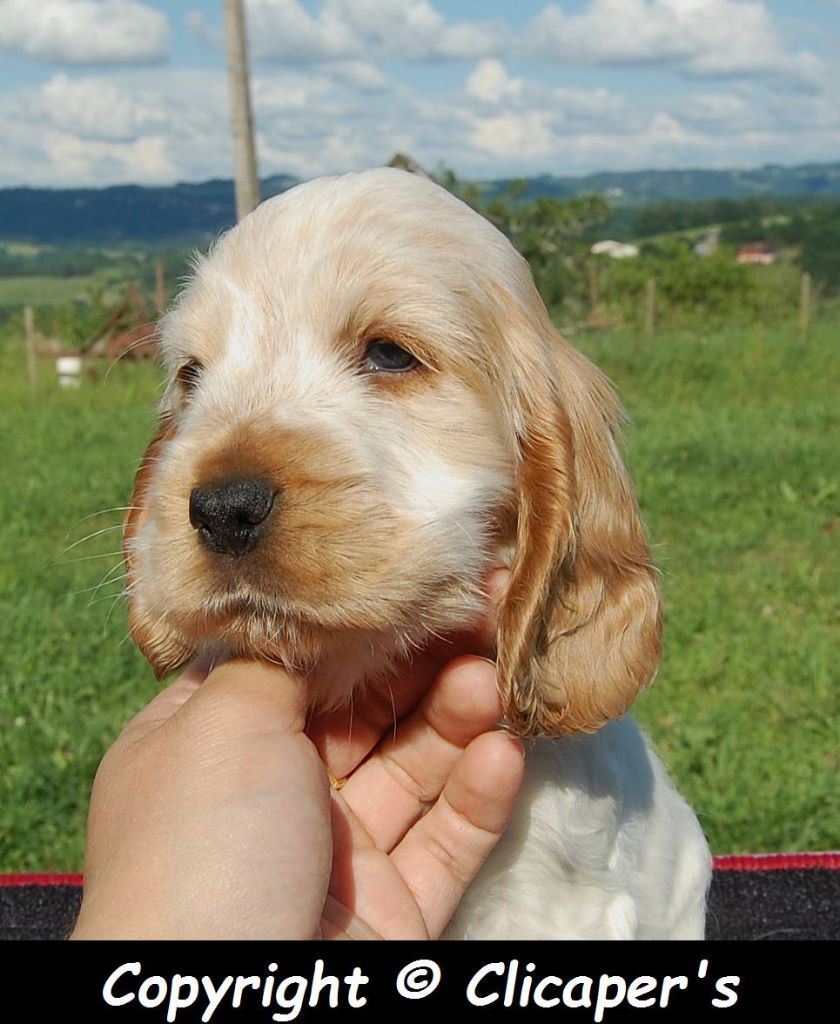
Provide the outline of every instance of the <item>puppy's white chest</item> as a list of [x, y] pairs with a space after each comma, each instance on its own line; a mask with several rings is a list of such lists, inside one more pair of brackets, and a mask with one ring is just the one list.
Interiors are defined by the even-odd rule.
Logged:
[[673, 787], [656, 755], [631, 719], [626, 718], [606, 726], [594, 735], [535, 741], [529, 751], [525, 782], [508, 830], [463, 899], [444, 936], [448, 938], [505, 939], [604, 939], [703, 938], [706, 898], [711, 873], [711, 859], [703, 833], [693, 812]]

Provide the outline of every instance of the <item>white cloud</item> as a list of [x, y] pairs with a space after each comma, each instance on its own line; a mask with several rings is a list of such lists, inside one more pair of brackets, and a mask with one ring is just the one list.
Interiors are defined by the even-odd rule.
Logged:
[[[535, 136], [545, 138], [549, 130], [557, 135], [586, 129], [596, 124], [603, 130], [628, 131], [634, 119], [633, 110], [624, 98], [603, 87], [588, 90], [558, 87], [509, 74], [504, 64], [493, 57], [479, 62], [467, 79], [466, 94], [473, 103], [476, 127], [475, 138], [488, 139], [488, 133], [483, 124], [497, 121], [501, 132], [512, 139], [517, 133], [511, 122], [518, 116], [526, 119]], [[525, 142], [529, 151], [538, 147], [536, 143]], [[495, 147], [487, 151], [495, 152]]]
[[[442, 160], [465, 176], [486, 177], [541, 173], [569, 174], [607, 167], [618, 169], [675, 166], [743, 166], [767, 161], [828, 159], [840, 149], [840, 93], [818, 84], [798, 91], [781, 79], [704, 81], [702, 88], [628, 97], [610, 88], [570, 88], [535, 79], [528, 71], [513, 71], [497, 57], [484, 57], [465, 71], [460, 85], [442, 92], [387, 79], [375, 64], [357, 57], [330, 58], [309, 67], [258, 66], [252, 81], [261, 173], [287, 172], [307, 177], [383, 164], [395, 150], [406, 151], [430, 169]], [[53, 74], [44, 84], [0, 95], [0, 136], [5, 140], [0, 185], [100, 185], [129, 182], [152, 184], [230, 176], [232, 166], [226, 74], [221, 66], [211, 70], [137, 69]]]
[[758, 113], [754, 96], [727, 92], [721, 93], [698, 93], [677, 99], [674, 103], [673, 108], [680, 120], [700, 130], [731, 133], [746, 130], [754, 124]]
[[380, 68], [370, 62], [359, 60], [328, 62], [322, 69], [336, 80], [342, 82], [363, 93], [379, 93], [388, 89], [391, 84], [388, 78]]
[[[250, 47], [257, 60], [309, 63], [352, 60], [397, 59], [412, 61], [442, 59], [473, 59], [501, 52], [513, 34], [502, 23], [478, 20], [451, 23], [427, 0], [325, 0], [313, 14], [298, 0], [247, 0], [247, 18]], [[222, 37], [218, 26], [209, 23], [202, 11], [194, 10], [188, 14], [188, 24], [196, 35], [209, 45], [220, 46]]]
[[[325, 65], [332, 76], [363, 92], [378, 92], [388, 87], [388, 78], [369, 58], [361, 39], [330, 10], [314, 18], [298, 0], [248, 0], [246, 28], [250, 51], [257, 61], [282, 61], [292, 65], [311, 64]], [[212, 49], [223, 50], [225, 45], [224, 32], [221, 24], [211, 22], [202, 11], [193, 9], [186, 14], [186, 25], [200, 41]]]
[[[377, 61], [427, 62], [514, 59], [558, 65], [647, 66], [665, 68], [689, 78], [783, 80], [791, 87], [820, 91], [830, 87], [831, 70], [821, 58], [807, 51], [791, 52], [764, 0], [588, 0], [580, 9], [568, 14], [560, 3], [547, 3], [523, 28], [515, 29], [502, 20], [449, 20], [428, 0], [322, 0], [306, 7], [301, 0], [246, 0], [251, 50], [257, 61], [302, 65], [364, 66], [373, 92], [385, 85], [374, 80]], [[192, 9], [186, 19], [195, 35], [212, 48], [223, 48], [221, 25], [210, 22], [202, 11]], [[487, 98], [492, 94], [493, 64], [480, 65], [470, 87], [475, 99], [483, 88]]]
[[549, 160], [556, 151], [557, 143], [551, 112], [536, 110], [521, 114], [506, 114], [478, 119], [468, 137], [470, 143], [478, 150], [494, 157], [509, 158], [515, 154], [525, 161], [536, 159], [543, 161]]
[[99, 78], [72, 79], [63, 74], [57, 74], [39, 88], [21, 96], [21, 110], [26, 117], [62, 134], [75, 136], [81, 140], [94, 140], [118, 142], [129, 142], [146, 133], [150, 125], [161, 123], [162, 115], [140, 97], [132, 95], [110, 80]]
[[207, 178], [222, 171], [224, 156], [230, 153], [227, 137], [227, 96], [225, 75], [217, 72], [140, 71], [73, 77], [59, 73], [37, 88], [0, 96], [0, 135], [14, 139], [17, 160], [4, 163], [0, 175], [3, 183], [23, 182], [38, 186], [89, 185], [135, 182], [149, 184], [169, 182], [185, 177]]
[[[36, 186], [99, 185], [134, 182], [148, 184], [231, 176], [232, 168], [227, 77], [223, 70], [142, 70], [74, 77], [57, 73], [41, 86], [0, 96], [0, 136], [4, 138], [4, 160], [0, 170], [0, 186], [24, 183]], [[365, 72], [355, 67], [325, 65], [316, 72], [274, 71], [255, 74], [252, 84], [261, 173], [282, 171], [307, 176], [382, 163], [390, 156], [398, 130], [395, 117], [372, 116], [371, 106], [382, 94], [369, 91], [372, 84]], [[355, 78], [360, 82], [356, 89], [349, 82]]]
[[145, 4], [131, 0], [0, 0], [0, 48], [19, 52], [34, 60], [64, 64], [91, 65], [157, 63], [166, 59], [169, 47], [169, 26], [165, 15]]
[[177, 164], [163, 136], [144, 137], [118, 145], [102, 141], [92, 141], [54, 130], [46, 134], [44, 141], [44, 152], [50, 164], [60, 168], [66, 180], [98, 187], [103, 183], [131, 183], [139, 181], [150, 184], [170, 181], [177, 176]]
[[495, 59], [486, 59], [479, 62], [468, 77], [466, 88], [468, 95], [481, 102], [488, 103], [496, 103], [520, 94], [522, 90], [523, 80], [519, 78], [511, 78], [502, 62]]
[[[809, 52], [790, 53], [765, 0], [589, 0], [580, 10], [568, 14], [559, 3], [547, 3], [524, 28], [516, 30], [499, 20], [449, 20], [428, 0], [324, 0], [312, 11], [299, 0], [246, 0], [251, 49], [258, 60], [310, 63], [353, 60], [374, 61], [380, 60], [427, 61], [515, 57], [561, 64], [628, 65], [662, 65], [691, 77], [778, 77], [812, 84], [824, 77], [826, 69], [823, 60]], [[187, 19], [194, 32], [209, 45], [221, 47], [222, 34], [219, 26], [209, 23], [203, 13], [193, 9]]]
[[823, 63], [810, 53], [788, 54], [770, 11], [762, 0], [593, 0], [579, 13], [567, 15], [558, 4], [547, 4], [525, 29], [520, 43], [528, 53], [559, 62], [581, 64], [667, 64], [690, 76], [707, 77], [754, 75], [801, 77], [809, 80], [822, 71]]
[[437, 135], [447, 163], [465, 175], [492, 176], [549, 172], [562, 175], [606, 168], [631, 170], [648, 167], [747, 166], [786, 158], [795, 162], [830, 158], [840, 142], [840, 98], [831, 90], [805, 92], [783, 88], [782, 83], [738, 82], [728, 89], [700, 93], [628, 98], [603, 88], [589, 90], [561, 88], [510, 73], [502, 62], [491, 58], [478, 63], [466, 80], [464, 92], [440, 105], [435, 124], [435, 104], [426, 100], [424, 141]]

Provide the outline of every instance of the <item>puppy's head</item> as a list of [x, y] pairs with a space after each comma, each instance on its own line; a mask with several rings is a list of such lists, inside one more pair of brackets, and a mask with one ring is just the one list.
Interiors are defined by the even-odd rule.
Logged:
[[431, 182], [397, 170], [386, 169], [308, 183], [265, 203], [224, 237], [202, 264], [161, 329], [169, 376], [159, 429], [138, 472], [125, 533], [132, 635], [161, 676], [203, 651], [217, 651], [278, 661], [310, 675], [318, 703], [333, 704], [434, 637], [469, 626], [482, 610], [482, 580], [493, 565], [510, 565], [510, 582], [498, 616], [499, 675], [510, 726], [523, 735], [591, 730], [623, 712], [658, 663], [660, 618], [655, 578], [634, 498], [613, 437], [621, 412], [604, 377], [554, 332], [525, 262], [487, 221]]

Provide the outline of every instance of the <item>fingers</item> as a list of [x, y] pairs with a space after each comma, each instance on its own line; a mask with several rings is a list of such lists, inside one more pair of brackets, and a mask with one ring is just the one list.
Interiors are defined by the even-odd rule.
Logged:
[[321, 923], [321, 933], [319, 937], [326, 940], [379, 940], [384, 937], [356, 915], [349, 910], [329, 893], [325, 902]]
[[417, 823], [391, 855], [392, 861], [411, 891], [423, 917], [430, 938], [439, 937], [455, 910], [464, 893], [505, 830], [524, 775], [524, 758], [521, 743], [509, 735], [498, 732], [480, 736], [470, 744], [456, 765], [442, 795], [430, 812]]
[[307, 730], [331, 773], [338, 778], [348, 775], [359, 765], [387, 732], [396, 727], [396, 723], [412, 711], [429, 688], [443, 665], [462, 655], [493, 657], [495, 653], [497, 609], [505, 590], [509, 574], [506, 569], [493, 569], [485, 579], [486, 611], [482, 618], [471, 630], [449, 636], [436, 641], [413, 659], [410, 665], [402, 665], [392, 679], [374, 689], [370, 689], [350, 708], [314, 716]]
[[365, 758], [387, 732], [396, 728], [396, 723], [414, 708], [434, 678], [430, 664], [425, 664], [429, 656], [424, 655], [424, 664], [403, 667], [404, 678], [368, 691], [348, 708], [313, 715], [307, 731], [329, 771], [337, 778], [349, 775]]
[[367, 762], [354, 772], [340, 793], [379, 850], [390, 850], [438, 797], [464, 750], [476, 736], [495, 728], [501, 717], [501, 706], [495, 680], [495, 665], [476, 658], [462, 658], [446, 666], [414, 714], [401, 724], [395, 738], [385, 740]]
[[486, 733], [474, 740], [459, 758], [437, 804], [410, 831], [390, 855], [375, 846], [367, 832], [339, 794], [333, 794], [333, 839], [335, 846], [330, 892], [334, 901], [334, 912], [325, 913], [324, 938], [349, 933], [348, 923], [359, 918], [378, 935], [386, 939], [439, 938], [466, 889], [505, 830], [524, 772], [524, 756], [519, 741], [502, 732]]
[[[329, 893], [333, 900], [332, 912], [327, 905], [324, 916], [325, 937], [331, 937], [332, 932], [347, 931], [347, 923], [354, 918], [360, 919], [379, 936], [388, 939], [428, 938], [423, 917], [408, 887], [385, 851], [379, 850], [339, 793], [333, 792], [332, 817], [333, 859]], [[346, 911], [343, 920], [335, 912], [339, 906]]]

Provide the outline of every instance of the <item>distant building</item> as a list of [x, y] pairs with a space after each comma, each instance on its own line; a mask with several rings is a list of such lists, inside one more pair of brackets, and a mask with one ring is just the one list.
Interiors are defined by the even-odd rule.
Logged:
[[593, 244], [590, 251], [594, 255], [605, 255], [615, 259], [621, 259], [634, 258], [639, 255], [639, 248], [633, 244], [619, 242], [614, 240], [603, 240]]
[[711, 256], [718, 250], [720, 241], [720, 234], [719, 229], [710, 232], [701, 239], [694, 245], [693, 250], [694, 254], [702, 259]]
[[736, 259], [738, 264], [746, 264], [769, 265], [775, 263], [778, 257], [778, 253], [774, 246], [768, 243], [762, 242], [745, 244], [739, 249]]

